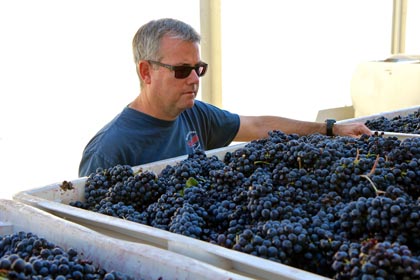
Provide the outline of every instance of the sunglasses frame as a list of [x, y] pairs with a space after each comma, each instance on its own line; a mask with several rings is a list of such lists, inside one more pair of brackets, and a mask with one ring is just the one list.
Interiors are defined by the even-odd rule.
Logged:
[[[197, 74], [200, 77], [204, 76], [207, 70], [208, 64], [203, 62], [201, 62], [194, 66], [182, 65], [175, 65], [177, 66], [162, 63], [157, 61], [151, 60], [146, 60], [151, 64], [153, 64], [164, 67], [174, 72], [175, 78], [178, 79], [184, 79], [188, 77], [193, 69]], [[200, 73], [198, 72], [201, 67], [204, 70]], [[184, 74], [187, 73], [189, 74]]]

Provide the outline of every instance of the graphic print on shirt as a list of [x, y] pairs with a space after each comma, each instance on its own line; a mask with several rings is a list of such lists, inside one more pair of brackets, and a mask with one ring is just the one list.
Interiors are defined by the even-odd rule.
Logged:
[[186, 142], [188, 146], [189, 147], [194, 151], [201, 149], [201, 147], [200, 143], [199, 138], [196, 131], [189, 131], [187, 134], [186, 138]]

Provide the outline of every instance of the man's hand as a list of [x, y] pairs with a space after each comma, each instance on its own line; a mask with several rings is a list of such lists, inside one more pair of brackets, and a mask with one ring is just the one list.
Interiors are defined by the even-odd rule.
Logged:
[[336, 123], [333, 128], [333, 134], [339, 136], [344, 136], [359, 137], [364, 134], [368, 135], [372, 135], [373, 133], [372, 132], [365, 124], [361, 123], [357, 123], [339, 124]]

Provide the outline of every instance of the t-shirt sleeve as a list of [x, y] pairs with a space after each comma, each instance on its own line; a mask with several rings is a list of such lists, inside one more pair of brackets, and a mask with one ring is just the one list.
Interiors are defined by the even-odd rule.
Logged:
[[96, 150], [89, 146], [84, 152], [81, 160], [79, 166], [79, 177], [89, 176], [90, 174], [95, 173], [98, 168], [103, 168], [103, 169], [112, 167], [118, 164], [118, 160], [115, 159], [108, 156], [99, 149]]
[[96, 172], [96, 168], [103, 167], [104, 163], [104, 157], [96, 153], [95, 155], [91, 153], [84, 153], [81, 160], [79, 167], [79, 177], [89, 176], [92, 173]]

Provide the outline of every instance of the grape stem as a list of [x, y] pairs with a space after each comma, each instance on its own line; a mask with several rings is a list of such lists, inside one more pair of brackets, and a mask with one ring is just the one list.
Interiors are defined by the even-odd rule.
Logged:
[[387, 192], [380, 190], [378, 190], [374, 183], [370, 178], [371, 175], [373, 175], [376, 169], [377, 165], [379, 161], [379, 154], [378, 154], [370, 172], [368, 174], [364, 175], [365, 174], [359, 175], [362, 177], [368, 180], [373, 188], [377, 196], [380, 194], [384, 194]]
[[375, 184], [369, 177], [369, 175], [365, 175], [363, 174], [359, 176], [366, 179], [367, 179], [371, 185], [377, 196], [378, 195], [382, 194], [386, 193], [386, 192], [379, 190], [378, 189], [375, 185]]
[[358, 162], [359, 160], [360, 155], [360, 151], [359, 148], [357, 148], [356, 153], [355, 162]]
[[379, 159], [379, 153], [376, 157], [375, 161], [370, 172], [368, 174], [368, 176], [374, 175], [372, 174], [375, 172]]

